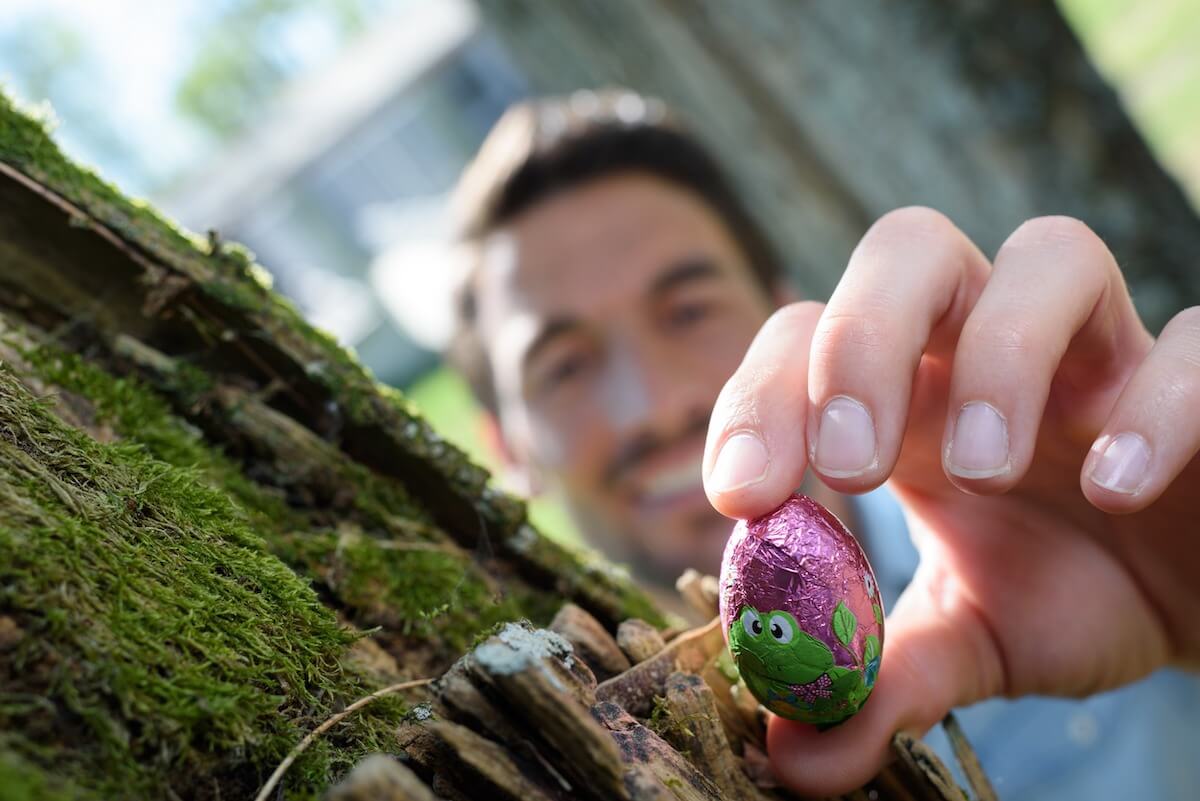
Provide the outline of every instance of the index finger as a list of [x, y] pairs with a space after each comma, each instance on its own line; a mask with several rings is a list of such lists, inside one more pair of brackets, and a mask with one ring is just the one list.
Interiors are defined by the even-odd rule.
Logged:
[[824, 305], [813, 301], [787, 305], [771, 316], [756, 336], [740, 366], [719, 395], [711, 417], [703, 463], [704, 486], [710, 501], [719, 512], [734, 518], [751, 518], [773, 509], [799, 486], [807, 465], [803, 405], [807, 390], [809, 343]]
[[[927, 208], [906, 208], [885, 215], [864, 235], [827, 307], [812, 303], [789, 306], [772, 317], [759, 333], [741, 365], [722, 391], [711, 419], [703, 473], [707, 497], [717, 510], [734, 518], [753, 518], [771, 511], [799, 486], [812, 454], [818, 463], [833, 453], [839, 462], [816, 470], [827, 484], [839, 491], [864, 491], [885, 481], [899, 453], [915, 372], [929, 344], [951, 345], [987, 278], [991, 265], [966, 236], [944, 216]], [[941, 417], [930, 435], [934, 453], [939, 448]]]

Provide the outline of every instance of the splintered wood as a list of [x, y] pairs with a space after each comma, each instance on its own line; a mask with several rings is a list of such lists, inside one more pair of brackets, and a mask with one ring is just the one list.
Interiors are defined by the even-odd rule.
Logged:
[[[654, 628], [636, 619], [622, 622], [616, 639], [582, 608], [568, 604], [547, 630], [512, 622], [465, 655], [434, 683], [430, 703], [417, 707], [399, 731], [400, 762], [375, 756], [359, 766], [327, 796], [332, 801], [450, 798], [525, 801], [593, 800], [765, 801], [794, 798], [776, 784], [764, 754], [764, 713], [754, 700], [716, 664], [725, 648], [719, 620], [680, 634], [666, 644]], [[845, 798], [917, 801], [960, 801], [965, 797], [937, 757], [918, 740], [899, 734], [892, 745], [897, 759], [869, 785]], [[597, 674], [611, 676], [598, 684]]]

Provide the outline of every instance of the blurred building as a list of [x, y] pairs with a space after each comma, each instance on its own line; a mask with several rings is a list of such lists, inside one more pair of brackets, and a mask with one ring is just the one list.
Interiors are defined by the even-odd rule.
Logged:
[[[217, 230], [223, 239], [244, 242], [275, 275], [276, 287], [293, 299], [308, 317], [352, 347], [383, 381], [403, 385], [435, 362], [433, 351], [449, 324], [448, 305], [439, 303], [447, 281], [445, 197], [463, 166], [506, 105], [528, 93], [524, 81], [496, 41], [481, 28], [475, 6], [466, 0], [413, 0], [394, 16], [379, 21], [332, 65], [290, 87], [273, 108], [264, 110], [261, 123], [160, 203], [193, 231]], [[406, 322], [403, 331], [392, 321], [398, 317]]]

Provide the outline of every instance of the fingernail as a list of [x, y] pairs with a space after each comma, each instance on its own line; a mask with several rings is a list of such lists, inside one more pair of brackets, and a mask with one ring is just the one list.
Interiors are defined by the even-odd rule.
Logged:
[[972, 402], [964, 405], [960, 410], [955, 424], [947, 454], [947, 465], [951, 473], [964, 478], [977, 479], [987, 478], [1007, 473], [1010, 469], [1008, 435], [1005, 420], [995, 408], [985, 402]]
[[725, 493], [755, 484], [762, 480], [767, 472], [769, 460], [765, 445], [758, 436], [750, 432], [737, 432], [728, 437], [719, 452], [709, 476], [708, 487], [716, 493]]
[[877, 463], [876, 433], [871, 415], [863, 404], [847, 396], [836, 396], [827, 403], [822, 413], [812, 458], [818, 472], [830, 478], [844, 478], [858, 476]]
[[1144, 438], [1136, 433], [1124, 432], [1110, 438], [1106, 445], [1102, 445], [1103, 438], [1095, 444], [1102, 447], [1091, 468], [1090, 479], [1099, 486], [1110, 491], [1123, 494], [1134, 494], [1140, 489], [1146, 478], [1150, 461], [1150, 449]]

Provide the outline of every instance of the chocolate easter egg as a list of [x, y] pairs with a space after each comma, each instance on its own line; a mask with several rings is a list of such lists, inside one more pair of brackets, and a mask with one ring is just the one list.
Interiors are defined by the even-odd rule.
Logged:
[[861, 709], [877, 680], [882, 650], [884, 614], [874, 574], [858, 541], [830, 511], [808, 497], [796, 493], [770, 515], [736, 524], [723, 556], [720, 579], [720, 613], [729, 649], [747, 687], [769, 710], [788, 718], [813, 724], [835, 724]]

